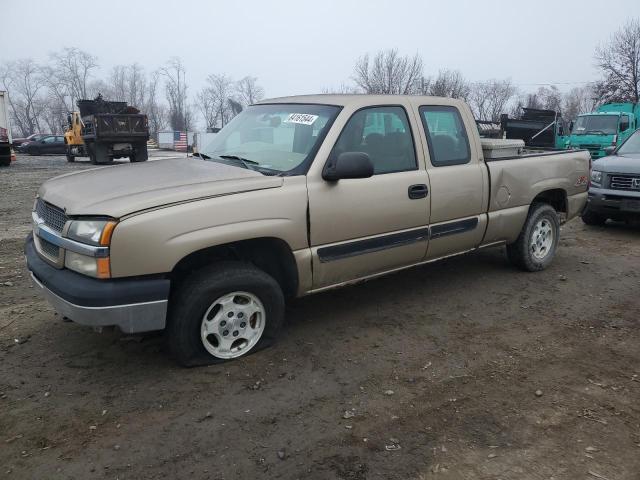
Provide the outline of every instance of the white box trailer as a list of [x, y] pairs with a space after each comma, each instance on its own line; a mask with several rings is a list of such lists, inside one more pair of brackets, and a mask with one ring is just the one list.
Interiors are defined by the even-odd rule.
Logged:
[[11, 132], [11, 127], [9, 118], [8, 93], [5, 91], [0, 91], [0, 166], [9, 166], [11, 162], [11, 145], [12, 141]]

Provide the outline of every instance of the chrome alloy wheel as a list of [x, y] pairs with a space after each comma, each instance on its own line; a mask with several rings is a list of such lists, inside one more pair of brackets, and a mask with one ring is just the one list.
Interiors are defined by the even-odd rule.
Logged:
[[533, 257], [539, 260], [543, 259], [548, 255], [552, 248], [555, 237], [554, 225], [547, 218], [541, 218], [536, 224], [532, 232], [530, 246]]
[[249, 351], [260, 339], [263, 333], [265, 325], [265, 309], [262, 303], [253, 293], [238, 291], [226, 294], [214, 301], [204, 314], [201, 325], [201, 339], [206, 350], [213, 356], [223, 359], [232, 359], [241, 356]]

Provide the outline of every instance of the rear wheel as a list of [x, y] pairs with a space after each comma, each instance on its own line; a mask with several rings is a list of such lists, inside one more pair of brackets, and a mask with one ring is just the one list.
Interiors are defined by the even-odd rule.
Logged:
[[71, 163], [75, 162], [75, 157], [72, 153], [72, 151], [71, 147], [67, 147], [66, 155], [67, 161]]
[[605, 224], [607, 218], [603, 216], [592, 211], [587, 207], [583, 213], [581, 217], [584, 223], [591, 226], [600, 226]]
[[551, 262], [555, 255], [559, 239], [560, 226], [557, 213], [554, 208], [547, 204], [539, 203], [531, 206], [526, 222], [517, 240], [506, 247], [509, 260], [518, 268], [528, 271], [537, 271], [545, 269]]
[[259, 350], [272, 344], [280, 331], [284, 317], [284, 297], [279, 285], [272, 277], [250, 264], [238, 262], [221, 262], [195, 272], [185, 280], [171, 298], [171, 309], [166, 333], [170, 350], [175, 359], [184, 366], [206, 365], [232, 360]]
[[146, 142], [142, 143], [136, 143], [134, 152], [130, 156], [130, 162], [142, 162], [148, 160], [148, 154], [147, 149]]

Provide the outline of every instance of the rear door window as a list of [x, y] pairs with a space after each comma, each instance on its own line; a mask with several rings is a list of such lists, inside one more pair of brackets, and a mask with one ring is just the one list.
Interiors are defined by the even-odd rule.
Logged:
[[437, 167], [442, 166], [466, 164], [470, 161], [470, 149], [467, 135], [462, 118], [457, 108], [450, 106], [421, 106], [419, 111], [427, 139], [432, 164]]

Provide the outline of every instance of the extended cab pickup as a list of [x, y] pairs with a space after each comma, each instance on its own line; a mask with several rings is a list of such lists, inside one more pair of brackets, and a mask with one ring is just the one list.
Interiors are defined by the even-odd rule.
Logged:
[[75, 172], [48, 181], [40, 188], [33, 210], [33, 233], [26, 241], [26, 259], [34, 281], [59, 313], [79, 323], [96, 327], [115, 325], [126, 333], [165, 329], [172, 354], [184, 365], [213, 363], [238, 357], [272, 343], [283, 323], [285, 298], [306, 295], [485, 247], [505, 245], [511, 262], [527, 271], [543, 270], [553, 259], [558, 243], [561, 222], [580, 214], [586, 202], [590, 159], [587, 151], [534, 154], [506, 153], [494, 139], [483, 145], [470, 109], [463, 101], [431, 97], [350, 95], [294, 96], [265, 101], [243, 110], [201, 152], [203, 158], [173, 159]]

